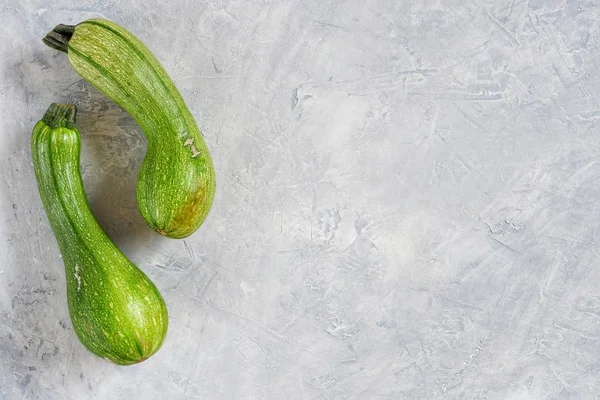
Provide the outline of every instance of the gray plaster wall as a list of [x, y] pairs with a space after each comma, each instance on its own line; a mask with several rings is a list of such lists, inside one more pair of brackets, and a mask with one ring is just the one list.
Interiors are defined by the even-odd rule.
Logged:
[[[0, 399], [598, 399], [600, 388], [600, 103], [600, 4], [594, 0], [476, 0], [339, 0], [81, 1], [2, 0], [0, 17]], [[86, 351], [76, 338], [68, 315], [62, 259], [38, 195], [29, 148], [31, 129], [52, 101], [74, 102], [79, 108], [79, 127], [83, 136], [82, 172], [89, 199], [98, 220], [123, 251], [155, 281], [170, 308], [170, 328], [164, 347], [144, 364], [118, 368]], [[147, 144], [139, 128], [128, 115], [79, 78], [64, 55], [42, 45], [41, 38], [58, 23], [76, 23], [91, 17], [107, 17], [130, 29], [154, 51], [176, 83], [202, 129], [215, 162], [219, 185], [214, 206], [203, 228], [184, 241], [161, 238], [145, 226], [135, 202], [135, 178]]]

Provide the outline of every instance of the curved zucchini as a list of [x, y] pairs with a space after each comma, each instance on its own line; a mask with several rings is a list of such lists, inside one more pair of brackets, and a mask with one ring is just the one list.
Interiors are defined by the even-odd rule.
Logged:
[[59, 25], [43, 39], [46, 44], [67, 53], [70, 63], [77, 73], [128, 112], [140, 126], [148, 140], [148, 150], [140, 169], [137, 184], [137, 196], [138, 206], [147, 224], [160, 234], [175, 238], [184, 238], [196, 231], [205, 219], [212, 205], [215, 192], [215, 173], [211, 157], [197, 125], [175, 85], [157, 59], [143, 43], [123, 27], [105, 19], [90, 19], [75, 26]]
[[80, 173], [80, 135], [75, 126], [76, 109], [74, 105], [53, 103], [42, 118], [34, 127], [31, 142], [32, 157], [40, 195], [52, 228], [59, 245], [65, 267], [67, 286], [67, 297], [70, 315], [75, 332], [84, 346], [92, 352], [117, 364], [127, 365], [143, 361], [158, 351], [164, 341], [168, 326], [168, 317], [165, 302], [153, 282], [125, 256], [99, 226], [88, 205]]

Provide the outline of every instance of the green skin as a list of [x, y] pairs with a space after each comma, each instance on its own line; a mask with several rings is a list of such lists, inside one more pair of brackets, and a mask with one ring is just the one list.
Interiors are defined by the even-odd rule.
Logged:
[[80, 174], [80, 135], [75, 126], [76, 107], [68, 104], [52, 104], [42, 119], [33, 128], [31, 147], [35, 172], [41, 198], [60, 249], [65, 267], [69, 310], [74, 329], [82, 344], [93, 353], [117, 364], [128, 365], [143, 361], [159, 350], [166, 336], [168, 325], [168, 315], [164, 300], [153, 282], [123, 254], [98, 224], [89, 207]]
[[44, 42], [51, 47], [67, 52], [71, 65], [82, 77], [128, 112], [140, 126], [148, 140], [148, 150], [140, 169], [137, 184], [137, 199], [139, 208], [147, 224], [160, 234], [173, 238], [184, 238], [195, 232], [201, 225], [209, 213], [215, 193], [215, 171], [209, 152], [196, 123], [175, 85], [157, 59], [143, 43], [124, 28], [110, 21], [102, 19], [90, 19], [75, 26], [59, 25], [44, 38]]

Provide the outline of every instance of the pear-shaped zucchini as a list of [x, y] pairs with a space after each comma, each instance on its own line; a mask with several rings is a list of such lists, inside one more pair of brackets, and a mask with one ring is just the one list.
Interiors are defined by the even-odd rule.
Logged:
[[161, 234], [174, 238], [184, 238], [197, 230], [205, 219], [212, 205], [215, 192], [215, 173], [211, 157], [197, 125], [178, 90], [157, 59], [143, 43], [130, 32], [113, 22], [103, 19], [90, 19], [73, 26], [59, 25], [43, 39], [46, 44], [67, 53], [72, 67], [85, 79], [128, 112], [141, 127], [148, 141], [148, 150], [139, 172], [137, 184], [137, 194], [138, 206], [147, 224]]
[[140, 362], [151, 356], [161, 347], [167, 333], [168, 321], [166, 304], [153, 282], [125, 256], [99, 226], [88, 205], [80, 172], [80, 135], [75, 126], [76, 106], [65, 104], [52, 104], [41, 121], [36, 124], [32, 132], [31, 149], [35, 173], [41, 198], [61, 252], [66, 274], [68, 306], [74, 330], [84, 346], [92, 352], [115, 363], [125, 365]]

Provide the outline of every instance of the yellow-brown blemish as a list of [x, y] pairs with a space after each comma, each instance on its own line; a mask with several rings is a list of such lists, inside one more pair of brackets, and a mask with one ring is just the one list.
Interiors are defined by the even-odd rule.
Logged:
[[201, 152], [197, 150], [195, 146], [193, 144], [191, 147], [192, 154], [192, 158], [194, 158], [201, 154]]
[[183, 146], [185, 147], [190, 146], [190, 147], [192, 154], [192, 158], [194, 158], [201, 154], [201, 152], [196, 149], [198, 148], [195, 147], [193, 138], [189, 138], [184, 142]]

